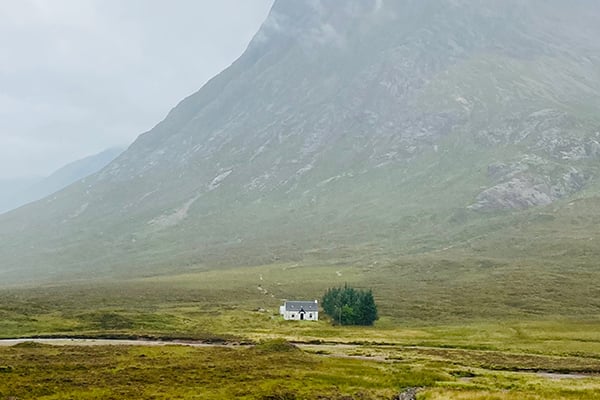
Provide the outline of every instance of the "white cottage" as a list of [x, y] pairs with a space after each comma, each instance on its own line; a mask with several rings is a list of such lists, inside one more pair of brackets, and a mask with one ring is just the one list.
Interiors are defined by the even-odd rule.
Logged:
[[281, 307], [280, 305], [280, 313], [284, 318], [286, 320], [303, 320], [318, 321], [318, 300], [313, 301], [285, 301]]

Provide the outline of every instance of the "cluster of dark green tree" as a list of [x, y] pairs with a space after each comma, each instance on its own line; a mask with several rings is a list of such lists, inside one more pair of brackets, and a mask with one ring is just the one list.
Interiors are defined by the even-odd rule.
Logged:
[[371, 290], [358, 290], [346, 285], [344, 287], [328, 289], [322, 300], [322, 306], [325, 313], [329, 315], [336, 324], [347, 325], [362, 325], [366, 326], [371, 325], [378, 319], [378, 312]]

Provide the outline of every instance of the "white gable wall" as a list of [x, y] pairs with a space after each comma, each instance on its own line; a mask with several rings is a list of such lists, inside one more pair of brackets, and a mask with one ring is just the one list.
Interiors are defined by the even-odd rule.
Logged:
[[[306, 312], [300, 311], [287, 311], [283, 310], [283, 316], [285, 320], [302, 320], [317, 321], [318, 319], [318, 311], [310, 311]], [[302, 318], [302, 314], [304, 314], [304, 318]]]

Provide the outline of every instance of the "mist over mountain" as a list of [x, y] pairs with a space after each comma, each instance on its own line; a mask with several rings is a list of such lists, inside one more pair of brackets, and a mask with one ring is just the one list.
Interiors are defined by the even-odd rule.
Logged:
[[[593, 210], [599, 190], [600, 128], [600, 7], [594, 1], [440, 0], [348, 0], [276, 0], [271, 13], [245, 52], [236, 62], [174, 108], [158, 126], [140, 136], [131, 147], [100, 172], [48, 198], [0, 217], [0, 279], [8, 282], [35, 278], [55, 279], [148, 274], [185, 269], [292, 261], [360, 263], [388, 262], [401, 255], [437, 252], [451, 248], [491, 255], [489, 243], [477, 247], [477, 240], [501, 234], [511, 220], [544, 224], [538, 213], [553, 213], [552, 222], [584, 203], [582, 213]], [[583, 235], [597, 235], [584, 229]]]
[[25, 178], [4, 179], [0, 180], [0, 212], [4, 212], [14, 208], [13, 204], [22, 205], [26, 203], [15, 202], [14, 198], [15, 194], [24, 190], [38, 182], [44, 178], [38, 177], [29, 177]]
[[0, 182], [0, 213], [14, 209], [31, 202], [41, 199], [54, 193], [64, 188], [77, 181], [95, 173], [102, 169], [117, 157], [117, 156], [125, 150], [121, 148], [111, 148], [94, 155], [72, 162], [68, 164], [46, 177], [13, 180], [9, 180]]

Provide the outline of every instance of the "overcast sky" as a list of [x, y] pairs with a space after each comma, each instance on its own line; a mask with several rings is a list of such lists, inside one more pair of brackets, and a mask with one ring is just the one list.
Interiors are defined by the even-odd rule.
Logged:
[[114, 146], [128, 145], [140, 134], [152, 128], [183, 98], [199, 89], [206, 81], [233, 62], [243, 51], [266, 17], [273, 0], [0, 0], [0, 179], [47, 174], [69, 162]]

